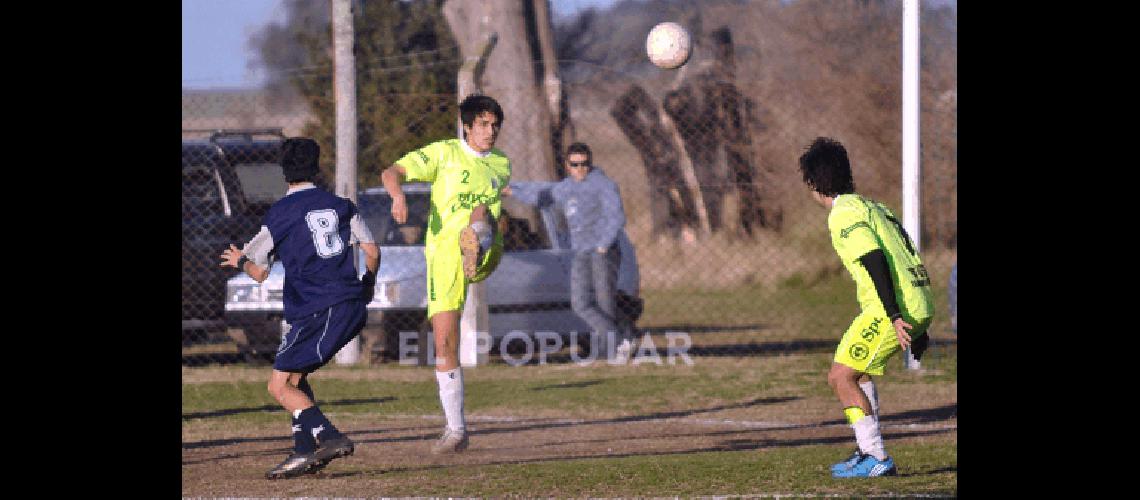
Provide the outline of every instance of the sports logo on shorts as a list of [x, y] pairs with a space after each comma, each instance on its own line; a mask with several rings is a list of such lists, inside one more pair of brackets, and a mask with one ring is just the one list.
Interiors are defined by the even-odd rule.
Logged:
[[867, 345], [860, 343], [856, 343], [849, 348], [849, 354], [853, 359], [861, 361], [865, 359], [868, 356], [869, 352]]
[[879, 332], [879, 327], [884, 318], [876, 317], [873, 321], [868, 327], [863, 329], [860, 334], [861, 337], [868, 342], [871, 342]]
[[280, 353], [286, 348], [287, 342], [287, 335], [291, 330], [291, 326], [286, 322], [282, 321], [282, 328], [281, 341], [276, 352]]

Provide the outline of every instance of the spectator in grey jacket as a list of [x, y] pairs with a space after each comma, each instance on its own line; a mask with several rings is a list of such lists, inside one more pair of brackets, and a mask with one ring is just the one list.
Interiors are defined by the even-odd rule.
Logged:
[[[616, 284], [621, 255], [618, 239], [626, 221], [618, 186], [592, 163], [592, 153], [586, 144], [577, 141], [568, 147], [566, 157], [567, 177], [559, 182], [512, 182], [501, 192], [526, 204], [542, 208], [553, 205], [564, 214], [569, 230], [571, 247], [575, 252], [571, 269], [571, 304], [574, 311], [602, 337], [595, 350], [609, 358], [623, 361], [627, 359], [632, 346], [630, 327], [616, 309]], [[621, 339], [616, 353], [610, 353], [603, 347], [609, 345], [607, 335], [620, 335]]]

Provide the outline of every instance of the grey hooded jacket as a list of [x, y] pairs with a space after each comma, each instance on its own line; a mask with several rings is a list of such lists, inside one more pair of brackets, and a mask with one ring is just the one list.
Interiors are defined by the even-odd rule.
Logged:
[[509, 184], [514, 198], [523, 203], [541, 208], [552, 205], [565, 215], [569, 231], [571, 248], [578, 251], [607, 248], [614, 244], [625, 223], [625, 216], [618, 186], [597, 167], [594, 166], [581, 183], [568, 176], [560, 182], [536, 182], [516, 181]]

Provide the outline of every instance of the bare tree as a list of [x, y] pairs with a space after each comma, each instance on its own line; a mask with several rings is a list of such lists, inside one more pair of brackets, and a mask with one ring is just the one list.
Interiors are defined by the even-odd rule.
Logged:
[[462, 1], [448, 0], [442, 9], [464, 58], [477, 57], [476, 50], [490, 33], [497, 33], [498, 41], [488, 60], [479, 89], [482, 93], [495, 98], [504, 108], [505, 118], [501, 135], [497, 145], [512, 159], [512, 178], [522, 180], [556, 180], [549, 131], [551, 123], [549, 107], [542, 88], [536, 84], [539, 80], [527, 30], [527, 21], [522, 4], [516, 0], [474, 0]]

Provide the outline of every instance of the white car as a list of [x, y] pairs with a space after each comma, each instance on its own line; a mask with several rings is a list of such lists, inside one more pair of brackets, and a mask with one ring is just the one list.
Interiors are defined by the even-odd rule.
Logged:
[[[552, 209], [538, 210], [541, 219], [537, 231], [531, 231], [525, 219], [508, 217], [505, 251], [496, 271], [484, 281], [489, 315], [489, 328], [494, 350], [498, 350], [503, 337], [512, 332], [523, 332], [533, 339], [535, 332], [555, 332], [563, 335], [568, 346], [570, 332], [578, 332], [578, 343], [588, 341], [589, 326], [572, 311], [570, 300], [570, 268], [573, 255], [563, 220]], [[368, 360], [377, 349], [389, 360], [399, 355], [399, 332], [427, 332], [430, 328], [425, 319], [427, 306], [424, 237], [430, 208], [430, 185], [422, 183], [404, 184], [409, 214], [407, 224], [396, 224], [390, 213], [391, 199], [381, 186], [358, 193], [358, 207], [368, 227], [380, 245], [381, 259], [373, 301], [368, 304], [368, 322], [362, 335], [364, 353]], [[258, 283], [242, 272], [228, 280], [226, 290], [225, 317], [227, 332], [245, 356], [266, 358], [274, 355], [284, 331], [282, 294], [284, 271], [280, 262], [275, 262], [265, 282]], [[618, 237], [622, 256], [617, 283], [624, 308], [634, 319], [640, 314], [639, 273], [635, 250], [623, 230]], [[357, 266], [363, 272], [363, 252]]]

